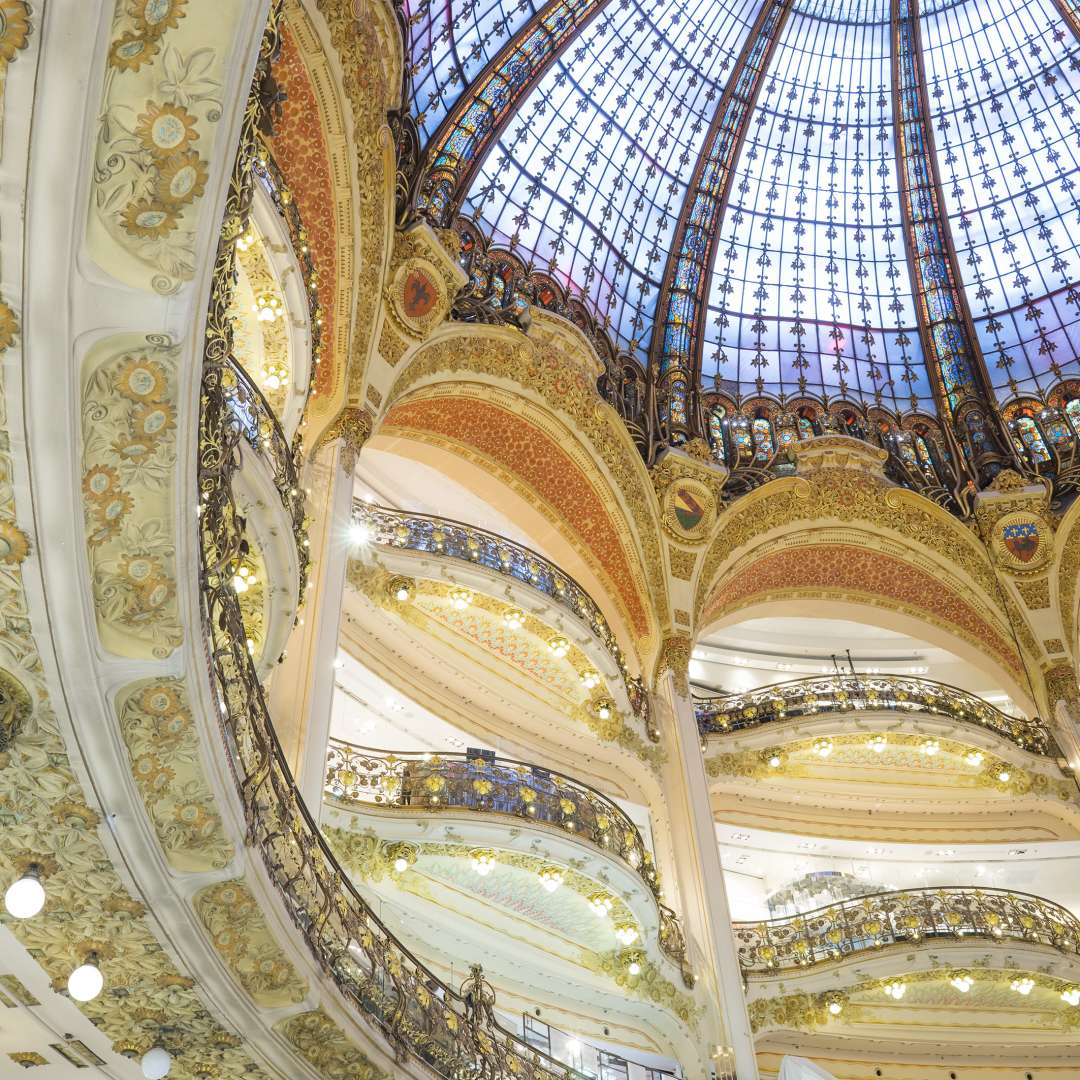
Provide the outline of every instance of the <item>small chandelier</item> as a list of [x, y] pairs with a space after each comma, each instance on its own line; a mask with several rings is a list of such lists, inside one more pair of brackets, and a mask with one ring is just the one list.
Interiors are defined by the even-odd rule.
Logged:
[[558, 636], [551, 639], [548, 643], [549, 651], [557, 658], [563, 658], [567, 655], [570, 646], [568, 640], [564, 637]]
[[832, 740], [826, 737], [821, 737], [814, 740], [812, 747], [813, 753], [822, 758], [826, 758], [833, 752], [834, 746]]
[[549, 865], [541, 868], [538, 875], [542, 886], [547, 892], [552, 893], [556, 891], [562, 884], [564, 880], [564, 875], [562, 870], [558, 867]]
[[901, 980], [892, 980], [884, 984], [882, 989], [886, 995], [895, 1000], [901, 1000], [906, 992], [906, 984]]
[[473, 599], [473, 595], [469, 590], [462, 588], [454, 588], [449, 594], [449, 598], [452, 605], [455, 610], [462, 611], [466, 610], [471, 604]]
[[599, 685], [600, 677], [596, 671], [590, 669], [580, 673], [580, 679], [583, 686], [586, 690], [590, 690]]
[[608, 917], [613, 907], [613, 901], [611, 897], [602, 893], [597, 893], [592, 896], [589, 901], [593, 911], [599, 917]]
[[484, 877], [488, 876], [495, 866], [496, 862], [496, 856], [495, 852], [487, 849], [476, 849], [471, 852], [471, 862], [472, 868], [479, 876]]
[[280, 297], [268, 292], [257, 294], [252, 310], [256, 314], [258, 322], [273, 323], [284, 314], [284, 306]]
[[270, 392], [276, 392], [284, 386], [288, 378], [288, 372], [284, 365], [271, 361], [261, 368], [261, 380], [263, 388]]
[[519, 629], [525, 624], [525, 614], [521, 609], [511, 608], [506, 611], [503, 616], [504, 625], [511, 629]]

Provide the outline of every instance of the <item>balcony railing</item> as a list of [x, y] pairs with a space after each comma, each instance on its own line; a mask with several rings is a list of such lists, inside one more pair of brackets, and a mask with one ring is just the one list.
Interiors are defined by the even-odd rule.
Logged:
[[232, 420], [247, 443], [267, 464], [285, 511], [289, 518], [296, 548], [300, 576], [299, 597], [304, 596], [310, 557], [308, 545], [304, 492], [300, 482], [296, 453], [288, 441], [277, 417], [258, 388], [241, 365], [230, 354], [220, 373], [220, 382]]
[[239, 602], [232, 584], [232, 569], [246, 554], [245, 523], [234, 502], [233, 483], [240, 466], [243, 425], [232, 402], [230, 296], [234, 280], [235, 241], [249, 220], [259, 125], [267, 118], [259, 93], [271, 81], [271, 62], [280, 47], [277, 32], [280, 4], [274, 4], [243, 122], [239, 147], [228, 193], [207, 318], [200, 413], [198, 479], [202, 510], [199, 519], [203, 632], [210, 679], [230, 765], [246, 819], [248, 846], [259, 852], [268, 875], [319, 967], [333, 980], [344, 997], [377, 1026], [396, 1053], [412, 1055], [442, 1077], [513, 1077], [517, 1080], [567, 1080], [568, 1068], [505, 1030], [479, 1002], [489, 1000], [479, 987], [466, 996], [438, 979], [394, 937], [349, 881], [301, 798], [273, 727], [254, 663], [249, 654]]
[[1046, 755], [1055, 753], [1057, 749], [1049, 732], [1039, 721], [1009, 716], [974, 695], [950, 686], [924, 679], [895, 676], [828, 676], [784, 682], [739, 695], [695, 696], [693, 705], [702, 736], [755, 728], [781, 721], [857, 711], [885, 711], [906, 714], [926, 714], [993, 731], [1029, 752]]
[[999, 941], [1014, 941], [1049, 946], [1067, 955], [1080, 955], [1080, 922], [1065, 907], [1032, 895], [989, 889], [949, 887], [883, 892], [826, 906], [804, 914], [770, 921], [735, 923], [734, 927], [741, 967], [746, 974], [766, 974], [788, 969], [802, 968], [893, 945], [911, 945], [921, 942], [958, 941], [968, 937]]
[[506, 815], [553, 826], [598, 847], [625, 863], [642, 879], [654, 896], [659, 897], [659, 883], [653, 860], [636, 825], [617, 804], [584, 783], [540, 767], [506, 759], [470, 758], [458, 753], [383, 752], [332, 739], [328, 748], [325, 792], [334, 798], [411, 811], [459, 809]]
[[445, 518], [404, 512], [355, 500], [353, 517], [370, 535], [370, 542], [479, 565], [534, 589], [589, 625], [619, 669], [632, 710], [654, 742], [658, 736], [651, 721], [648, 696], [641, 679], [630, 674], [623, 654], [602, 612], [583, 587], [554, 564], [534, 551], [496, 534]]

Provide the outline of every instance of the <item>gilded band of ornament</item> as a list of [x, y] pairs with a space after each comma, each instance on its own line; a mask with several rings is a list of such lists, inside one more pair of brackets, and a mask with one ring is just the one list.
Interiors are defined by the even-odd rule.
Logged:
[[573, 427], [590, 451], [590, 456], [602, 462], [636, 535], [641, 561], [654, 613], [667, 612], [667, 592], [655, 495], [641, 456], [620, 417], [598, 394], [588, 357], [573, 357], [572, 349], [585, 346], [570, 345], [563, 336], [548, 335], [539, 329], [528, 337], [507, 331], [475, 326], [463, 326], [420, 347], [387, 396], [387, 407], [391, 407], [421, 382], [429, 382], [438, 377], [473, 375], [505, 380], [538, 395], [554, 413], [570, 416]]
[[[401, 84], [389, 81], [391, 74], [383, 65], [383, 58], [401, 55], [402, 47], [393, 16], [385, 0], [375, 0], [365, 7], [365, 18], [356, 18], [354, 0], [316, 0], [317, 8], [325, 20], [342, 74], [342, 85], [352, 118], [347, 145], [355, 156], [357, 202], [352, 218], [356, 223], [356, 265], [364, 273], [377, 274], [386, 263], [393, 240], [389, 209], [393, 203], [394, 152], [385, 132], [387, 111], [395, 106]], [[350, 344], [341, 378], [335, 376], [333, 401], [338, 401], [338, 387], [345, 385], [348, 404], [361, 406], [368, 365], [375, 342], [376, 325], [381, 304], [378, 289], [354, 288], [351, 277], [344, 286], [353, 292]], [[400, 58], [391, 64], [391, 69], [401, 70]], [[342, 310], [341, 323], [349, 321]]]
[[749, 1005], [751, 1027], [755, 1033], [781, 1029], [809, 1031], [834, 1025], [870, 1024], [876, 1032], [883, 1021], [891, 1020], [897, 1004], [905, 1005], [904, 1021], [909, 1033], [918, 1026], [918, 1011], [954, 1011], [962, 994], [966, 1022], [978, 1027], [978, 1011], [985, 1010], [985, 1028], [1000, 1033], [1002, 1013], [1023, 1013], [1024, 1026], [1030, 1030], [1033, 1043], [1041, 1033], [1077, 1031], [1080, 1027], [1080, 986], [1076, 982], [1022, 967], [979, 966], [963, 968], [943, 966], [921, 971], [902, 971], [884, 978], [864, 979], [832, 990], [775, 995], [754, 999]]
[[626, 619], [639, 652], [647, 645], [654, 621], [645, 595], [642, 567], [630, 529], [609, 486], [577, 438], [563, 424], [530, 405], [526, 400], [476, 383], [427, 388], [392, 406], [384, 419], [385, 431], [419, 439], [442, 449], [449, 447], [505, 478], [545, 519], [554, 516], [561, 533], [572, 543], [587, 565], [598, 572]]
[[[400, 577], [351, 559], [346, 579], [353, 589], [423, 633], [437, 636], [466, 662], [474, 660], [469, 651], [457, 647], [462, 638], [526, 675], [525, 691], [535, 695], [540, 688], [554, 691], [565, 701], [567, 718], [593, 733], [598, 740], [615, 744], [657, 770], [667, 758], [664, 749], [642, 735], [643, 723], [617, 706], [584, 653], [566, 637], [558, 637], [538, 619], [508, 603], [464, 589], [471, 597], [467, 611], [456, 610], [451, 594], [463, 591], [452, 583]], [[567, 647], [566, 657], [560, 661], [552, 652], [553, 645], [561, 648]], [[410, 594], [407, 600], [397, 598], [405, 582]], [[522, 625], [516, 630], [506, 623], [508, 618]]]
[[913, 548], [925, 548], [956, 569], [961, 580], [973, 581], [985, 598], [997, 596], [996, 580], [987, 552], [970, 531], [947, 512], [917, 494], [898, 487], [869, 470], [825, 466], [793, 478], [775, 480], [745, 496], [720, 514], [714, 539], [707, 550], [697, 584], [697, 609], [700, 613], [715, 586], [718, 573], [738, 551], [793, 526], [818, 527], [825, 522], [865, 526], [866, 532], [881, 538], [890, 536]]

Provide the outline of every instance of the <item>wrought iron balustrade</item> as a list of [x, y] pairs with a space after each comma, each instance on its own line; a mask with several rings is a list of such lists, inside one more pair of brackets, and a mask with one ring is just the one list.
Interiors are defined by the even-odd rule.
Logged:
[[564, 775], [537, 766], [501, 758], [487, 760], [456, 753], [388, 752], [361, 747], [331, 738], [327, 755], [325, 793], [341, 800], [411, 810], [464, 809], [511, 816], [552, 825], [593, 844], [624, 862], [644, 881], [653, 895], [659, 897], [659, 884], [653, 860], [636, 825], [617, 804], [589, 786]]
[[625, 657], [603, 613], [582, 586], [553, 563], [529, 548], [515, 543], [497, 534], [445, 518], [406, 512], [354, 500], [354, 518], [367, 532], [371, 543], [425, 553], [440, 558], [454, 559], [478, 565], [510, 578], [539, 592], [588, 624], [619, 669], [632, 710], [643, 723], [650, 738], [657, 738], [651, 720], [648, 697], [643, 681], [629, 672]]
[[514, 1076], [517, 1080], [568, 1080], [568, 1068], [503, 1029], [492, 1016], [436, 977], [393, 936], [348, 880], [299, 794], [275, 732], [246, 638], [239, 602], [231, 583], [233, 566], [247, 554], [245, 523], [234, 501], [233, 484], [241, 465], [240, 440], [250, 438], [258, 400], [239, 387], [231, 359], [232, 328], [228, 310], [235, 277], [235, 242], [249, 220], [259, 125], [266, 119], [258, 91], [271, 76], [271, 63], [280, 46], [277, 29], [282, 7], [274, 3], [242, 127], [240, 142], [228, 193], [207, 318], [199, 425], [198, 481], [202, 508], [199, 520], [204, 647], [228, 758], [247, 822], [247, 843], [259, 852], [268, 875], [319, 966], [333, 979], [344, 997], [374, 1023], [398, 1053], [411, 1055], [445, 1078]]
[[1048, 730], [1040, 721], [1009, 716], [976, 696], [946, 684], [909, 676], [821, 676], [779, 683], [742, 694], [693, 697], [699, 730], [703, 736], [755, 728], [780, 721], [859, 711], [881, 711], [932, 715], [993, 731], [1030, 752], [1049, 756], [1058, 750]]
[[299, 597], [304, 596], [310, 559], [308, 546], [304, 491], [300, 482], [297, 454], [288, 441], [277, 417], [260, 391], [239, 362], [230, 354], [225, 358], [220, 371], [220, 387], [233, 422], [245, 441], [266, 463], [271, 472], [274, 484], [290, 522], [296, 548], [300, 576]]
[[1080, 922], [1070, 911], [1058, 904], [1032, 895], [992, 889], [945, 887], [883, 892], [836, 903], [800, 915], [759, 922], [738, 922], [733, 924], [741, 967], [746, 974], [766, 974], [828, 962], [893, 945], [912, 945], [920, 942], [957, 941], [969, 937], [999, 941], [1012, 941], [1046, 945], [1068, 955], [1080, 956]]

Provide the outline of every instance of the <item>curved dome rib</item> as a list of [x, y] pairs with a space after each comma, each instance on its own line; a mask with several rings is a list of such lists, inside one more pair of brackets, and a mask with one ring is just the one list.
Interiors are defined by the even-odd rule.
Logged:
[[891, 0], [891, 16], [897, 164], [909, 262], [916, 291], [920, 333], [928, 360], [944, 431], [964, 447], [967, 460], [978, 475], [991, 474], [1007, 460], [1001, 445], [1010, 446], [998, 430], [992, 406], [993, 396], [963, 289], [948, 221], [942, 209], [942, 196], [927, 102], [917, 0]]
[[477, 168], [518, 107], [569, 44], [601, 10], [608, 0], [553, 0], [526, 22], [479, 74], [444, 118], [431, 138], [425, 152], [426, 172], [420, 184], [419, 208], [447, 227], [455, 218]]
[[[652, 358], [662, 376], [676, 368], [696, 379], [700, 371], [702, 340], [700, 323], [707, 277], [712, 265], [717, 241], [719, 221], [728, 200], [735, 163], [772, 54], [791, 7], [791, 0], [768, 0], [760, 11], [719, 103], [690, 180], [689, 189], [673, 238], [661, 291], [661, 313], [654, 326]], [[686, 400], [675, 387], [667, 404], [665, 420], [672, 425], [686, 419]]]

